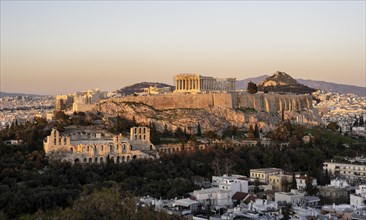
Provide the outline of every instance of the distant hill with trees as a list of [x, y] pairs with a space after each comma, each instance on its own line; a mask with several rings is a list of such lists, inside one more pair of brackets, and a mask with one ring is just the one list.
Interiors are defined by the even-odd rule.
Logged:
[[[346, 94], [351, 93], [355, 94], [359, 96], [366, 96], [366, 87], [362, 87], [351, 85], [339, 84], [330, 82], [314, 80], [306, 79], [308, 80], [302, 79], [296, 79], [297, 82], [312, 88], [317, 89], [318, 89], [329, 92], [334, 92], [342, 94]], [[249, 81], [250, 82], [251, 81], [257, 84], [269, 77], [269, 75], [263, 75], [256, 77], [252, 77], [241, 80], [236, 81], [236, 87], [237, 89], [246, 90]]]
[[279, 71], [262, 81], [257, 85], [258, 87], [258, 91], [267, 92], [280, 92], [287, 93], [306, 94], [310, 94], [316, 90], [304, 85], [299, 83], [289, 75], [284, 72], [279, 72]]
[[158, 88], [171, 87], [171, 88], [173, 91], [175, 87], [168, 84], [156, 82], [140, 82], [142, 83], [138, 83], [128, 86], [126, 86], [117, 91], [119, 93], [122, 95], [134, 95], [132, 94], [143, 92], [144, 87], [145, 88], [147, 88], [150, 86], [154, 86]]

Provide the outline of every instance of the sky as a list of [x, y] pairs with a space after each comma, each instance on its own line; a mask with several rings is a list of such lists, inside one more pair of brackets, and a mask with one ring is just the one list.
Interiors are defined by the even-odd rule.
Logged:
[[283, 71], [295, 78], [309, 79], [361, 86], [366, 85], [366, 48], [365, 1], [7, 1], [1, 0], [1, 36], [1, 60], [0, 90], [4, 92], [18, 92], [51, 95], [85, 90], [91, 88], [97, 88], [112, 91], [134, 83], [143, 82], [161, 82], [173, 84], [174, 75], [178, 73], [195, 73], [216, 77], [234, 77], [238, 80]]

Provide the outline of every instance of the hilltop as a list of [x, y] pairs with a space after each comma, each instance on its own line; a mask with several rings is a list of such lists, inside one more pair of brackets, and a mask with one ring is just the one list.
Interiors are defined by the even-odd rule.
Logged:
[[270, 92], [280, 92], [287, 93], [306, 94], [310, 94], [316, 90], [314, 89], [299, 83], [289, 75], [284, 72], [281, 72], [277, 71], [277, 72], [273, 74], [274, 75], [268, 77], [257, 85], [259, 91]]
[[[296, 81], [304, 85], [319, 90], [317, 89], [322, 90], [328, 92], [334, 92], [342, 94], [345, 94], [352, 93], [359, 96], [366, 96], [366, 88], [357, 86], [343, 84], [339, 84], [330, 82], [315, 80], [296, 79]], [[256, 77], [252, 77], [241, 80], [236, 81], [236, 88], [240, 90], [246, 90], [248, 82], [251, 81], [257, 84], [269, 77], [269, 75], [263, 75]]]
[[172, 90], [174, 90], [174, 86], [169, 85], [164, 83], [154, 82], [140, 82], [142, 83], [138, 83], [128, 86], [126, 86], [117, 91], [119, 93], [123, 95], [133, 95], [134, 93], [138, 93], [143, 92], [144, 87], [145, 88], [147, 88], [150, 86], [154, 86], [158, 88], [171, 87]]

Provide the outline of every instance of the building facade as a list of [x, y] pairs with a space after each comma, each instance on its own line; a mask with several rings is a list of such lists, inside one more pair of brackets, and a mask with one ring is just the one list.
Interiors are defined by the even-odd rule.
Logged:
[[248, 193], [248, 185], [249, 179], [245, 177], [247, 176], [238, 175], [234, 175], [228, 176], [229, 175], [225, 175], [221, 176], [212, 176], [212, 186], [215, 187], [219, 187], [219, 189], [224, 190], [229, 190], [231, 191], [230, 195], [231, 197], [237, 192], [241, 192]]
[[275, 175], [279, 175], [283, 173], [283, 170], [278, 168], [262, 168], [260, 169], [251, 169], [250, 172], [250, 178], [253, 180], [258, 179], [260, 182], [269, 184], [269, 177]]
[[125, 138], [121, 135], [112, 135], [103, 131], [89, 130], [73, 130], [65, 133], [65, 135], [62, 135], [54, 128], [51, 133], [44, 142], [44, 148], [46, 155], [52, 160], [56, 160], [67, 161], [73, 163], [99, 163], [106, 162], [108, 159], [115, 163], [128, 162], [133, 159], [146, 158], [144, 159], [150, 158], [155, 159], [158, 155], [155, 146], [149, 141], [151, 140], [146, 138], [149, 137], [150, 133], [148, 129], [144, 127], [136, 128], [137, 132], [141, 131], [145, 131], [144, 135], [145, 139], [138, 140]]
[[366, 185], [359, 185], [359, 188], [355, 190], [355, 194], [351, 194], [350, 197], [350, 205], [358, 208], [362, 208], [366, 207]]
[[231, 92], [235, 91], [235, 86], [236, 78], [223, 78], [223, 79], [204, 76], [196, 74], [180, 74], [176, 75], [174, 80], [175, 84], [175, 91], [173, 92], [188, 93], [196, 93], [214, 91], [222, 91]]
[[325, 162], [323, 165], [323, 169], [328, 171], [332, 175], [347, 179], [347, 181], [351, 182], [358, 181], [366, 181], [366, 165], [361, 164], [357, 163], [345, 163], [329, 162]]

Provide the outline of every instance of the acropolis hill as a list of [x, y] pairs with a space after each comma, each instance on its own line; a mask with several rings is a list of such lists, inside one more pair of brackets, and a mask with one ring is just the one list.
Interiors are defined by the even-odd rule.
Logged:
[[145, 94], [120, 98], [112, 98], [100, 101], [95, 108], [97, 110], [108, 116], [114, 116], [121, 115], [129, 119], [134, 118], [138, 123], [145, 124], [154, 123], [159, 130], [168, 129], [173, 131], [179, 127], [183, 129], [194, 130], [199, 123], [204, 131], [212, 130], [219, 132], [229, 126], [244, 127], [256, 124], [263, 129], [267, 129], [271, 130], [273, 126], [281, 121], [281, 115], [283, 111], [286, 118], [299, 123], [310, 124], [319, 124], [319, 117], [313, 112], [311, 95], [284, 94], [274, 93], [262, 93], [250, 94], [246, 92], [240, 92], [235, 90], [235, 78], [217, 79], [210, 77], [205, 77], [195, 74], [180, 74], [175, 77], [175, 89], [172, 93], [154, 94], [155, 95]]
[[272, 113], [282, 112], [282, 110], [287, 111], [301, 111], [311, 109], [312, 99], [311, 95], [291, 95], [271, 94], [257, 93], [259, 94], [236, 93], [216, 93], [194, 94], [174, 94], [167, 94], [140, 96], [129, 96], [121, 98], [113, 98], [105, 101], [130, 102], [141, 103], [152, 107], [157, 110], [180, 109], [207, 109], [215, 107], [233, 109], [244, 109], [251, 108], [257, 111]]

